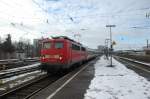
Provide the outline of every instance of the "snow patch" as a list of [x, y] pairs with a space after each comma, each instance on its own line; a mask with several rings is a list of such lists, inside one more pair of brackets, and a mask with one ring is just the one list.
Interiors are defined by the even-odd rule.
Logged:
[[1, 79], [1, 83], [3, 84], [16, 79], [24, 77], [28, 75], [39, 73], [42, 73], [40, 72], [42, 71], [39, 70], [35, 71], [27, 73], [22, 74], [15, 76], [3, 79]]
[[113, 65], [115, 65], [115, 67], [107, 67], [109, 64], [109, 60], [104, 59], [104, 57], [100, 57], [102, 58], [95, 64], [95, 76], [93, 80], [92, 80], [88, 90], [86, 91], [84, 99], [150, 99], [150, 84], [145, 78], [140, 76], [133, 71], [125, 67], [125, 66], [114, 59], [113, 60]]
[[6, 87], [2, 87], [4, 88], [0, 88], [0, 91], [2, 91], [6, 90]]

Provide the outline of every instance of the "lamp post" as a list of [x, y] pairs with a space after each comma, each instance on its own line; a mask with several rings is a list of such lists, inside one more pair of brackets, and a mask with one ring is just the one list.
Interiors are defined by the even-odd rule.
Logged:
[[147, 39], [147, 49], [149, 46], [149, 39]]
[[106, 57], [108, 60], [108, 56], [111, 55], [109, 53], [109, 49], [108, 44], [110, 40], [111, 39], [106, 38], [108, 39], [105, 39], [105, 51]]
[[112, 41], [112, 35], [111, 28], [117, 26], [115, 25], [107, 25], [105, 26], [110, 28], [110, 57], [111, 55], [110, 63], [110, 67], [112, 67], [112, 52], [113, 48]]

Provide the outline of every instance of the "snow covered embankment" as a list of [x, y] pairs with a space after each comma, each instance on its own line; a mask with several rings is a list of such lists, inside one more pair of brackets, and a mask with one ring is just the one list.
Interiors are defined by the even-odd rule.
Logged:
[[109, 66], [109, 61], [104, 59], [104, 57], [100, 57], [102, 58], [95, 64], [95, 76], [93, 80], [92, 80], [88, 90], [86, 92], [84, 96], [85, 99], [150, 99], [150, 82], [145, 79], [145, 78], [140, 76], [133, 71], [125, 67], [125, 66], [114, 59], [113, 60], [113, 65], [115, 65], [115, 67], [107, 67], [108, 64]]

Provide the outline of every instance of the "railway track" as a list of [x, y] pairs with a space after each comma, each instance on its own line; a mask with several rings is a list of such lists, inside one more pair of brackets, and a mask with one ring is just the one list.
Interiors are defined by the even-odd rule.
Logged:
[[55, 81], [59, 78], [61, 77], [57, 76], [47, 76], [47, 75], [40, 78], [36, 79], [35, 79], [31, 81], [21, 85], [20, 86], [6, 92], [0, 94], [0, 99], [27, 99], [31, 96], [44, 88]]
[[0, 63], [11, 63], [21, 61], [39, 61], [39, 58], [37, 57], [35, 58], [25, 58], [21, 60], [19, 59], [12, 59], [0, 60]]
[[0, 60], [0, 70], [4, 70], [9, 69], [20, 67], [20, 66], [31, 65], [31, 64], [39, 61], [39, 58], [27, 58], [22, 60], [16, 59], [10, 59], [4, 60]]
[[44, 88], [45, 88], [54, 82], [57, 81], [57, 80], [65, 75], [65, 73], [61, 75], [44, 75], [43, 77], [34, 79], [31, 81], [21, 85], [19, 87], [15, 87], [15, 88], [10, 90], [6, 92], [0, 93], [0, 99], [29, 99], [30, 97], [38, 92]]
[[65, 80], [71, 79], [76, 75], [85, 68], [86, 68], [88, 64], [93, 62], [89, 62], [89, 63], [87, 63], [73, 70], [68, 73], [63, 73], [60, 75], [61, 74], [57, 75], [52, 75], [48, 76], [48, 75], [44, 77], [36, 79], [36, 80], [31, 81], [26, 84], [24, 84], [21, 86], [7, 92], [1, 93], [0, 94], [0, 99], [29, 99], [43, 89], [44, 89], [48, 86], [54, 84], [55, 86], [55, 82], [57, 83], [61, 81], [61, 83], [67, 81]]
[[130, 67], [135, 68], [137, 68], [135, 69], [141, 70], [147, 73], [150, 73], [150, 64], [148, 63], [146, 63], [138, 61], [132, 59], [126, 58], [125, 57], [115, 56], [115, 58], [121, 62], [123, 62], [123, 63], [128, 65], [128, 67], [132, 68]]
[[0, 79], [2, 79], [14, 76], [25, 73], [34, 71], [39, 69], [40, 63], [36, 64], [23, 67], [17, 68], [6, 70], [1, 71], [0, 74]]

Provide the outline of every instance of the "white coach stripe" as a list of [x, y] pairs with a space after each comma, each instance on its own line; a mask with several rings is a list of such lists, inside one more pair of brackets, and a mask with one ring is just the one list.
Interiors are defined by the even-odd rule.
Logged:
[[83, 70], [88, 66], [88, 65], [82, 68], [82, 69], [75, 74], [69, 79], [61, 86], [49, 96], [45, 99], [50, 99], [58, 93], [56, 92], [58, 92], [66, 85], [76, 76]]

